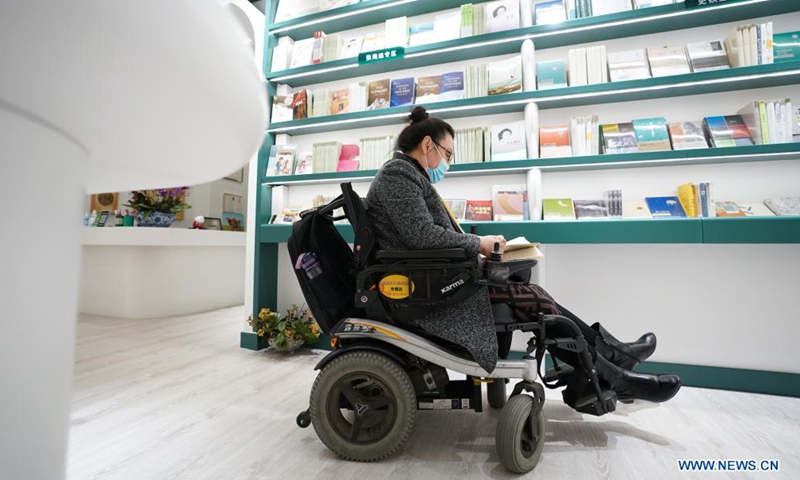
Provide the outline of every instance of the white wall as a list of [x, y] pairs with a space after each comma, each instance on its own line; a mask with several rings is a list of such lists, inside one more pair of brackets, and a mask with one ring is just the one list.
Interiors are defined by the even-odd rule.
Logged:
[[[800, 372], [793, 340], [800, 332], [800, 316], [791, 304], [800, 288], [800, 280], [796, 274], [800, 265], [800, 245], [546, 245], [544, 249], [547, 259], [537, 268], [541, 283], [557, 300], [590, 323], [601, 321], [623, 340], [631, 340], [652, 329], [660, 338], [654, 361], [792, 372]], [[772, 196], [800, 194], [800, 158], [776, 162], [636, 168], [579, 172], [544, 172], [543, 197], [599, 198], [604, 190], [621, 187], [624, 198], [635, 199], [650, 195], [673, 194], [682, 182], [713, 181], [717, 199], [753, 203]], [[599, 114], [601, 122], [609, 123], [662, 115], [670, 121], [697, 120], [709, 115], [732, 114], [752, 99], [791, 98], [800, 103], [800, 85], [541, 111], [542, 125], [566, 123], [574, 115]], [[652, 46], [683, 45], [690, 42], [725, 38], [740, 22], [581, 45], [606, 45], [609, 52]], [[492, 184], [524, 183], [524, 174], [447, 179], [436, 187], [444, 197], [490, 198]], [[302, 150], [309, 150], [314, 142], [337, 140], [351, 144], [363, 137], [398, 133], [403, 126], [399, 120], [397, 125], [309, 135], [295, 135], [291, 140]], [[281, 310], [303, 301], [284, 245], [280, 245], [278, 305]], [[508, 56], [439, 65], [359, 78], [368, 81], [389, 77], [421, 76], [459, 70], [465, 65], [502, 59]], [[292, 205], [308, 205], [316, 194], [336, 195], [338, 184], [289, 187], [287, 202]], [[521, 113], [455, 119], [450, 122], [455, 128], [484, 125], [522, 119]], [[774, 22], [775, 32], [795, 30], [800, 22], [800, 12], [762, 19]], [[537, 61], [565, 58], [571, 47], [537, 51]], [[355, 190], [363, 196], [369, 188], [369, 182], [354, 183]], [[349, 79], [318, 86], [340, 88], [349, 84]], [[524, 340], [515, 339], [515, 349], [524, 349]], [[428, 17], [409, 20], [409, 24], [420, 23]], [[381, 27], [372, 26], [359, 31], [378, 31]]]

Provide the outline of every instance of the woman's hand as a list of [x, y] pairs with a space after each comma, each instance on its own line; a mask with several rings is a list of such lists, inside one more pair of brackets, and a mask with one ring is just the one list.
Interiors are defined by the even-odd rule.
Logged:
[[480, 244], [480, 253], [487, 257], [489, 257], [492, 252], [494, 252], [494, 247], [495, 243], [499, 243], [500, 247], [499, 251], [501, 254], [505, 251], [506, 242], [505, 238], [501, 235], [491, 235], [487, 236], [479, 236]]

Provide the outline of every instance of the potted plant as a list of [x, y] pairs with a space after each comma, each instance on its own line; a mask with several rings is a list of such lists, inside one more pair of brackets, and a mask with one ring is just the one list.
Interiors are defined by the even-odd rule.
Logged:
[[294, 351], [305, 343], [312, 344], [316, 342], [320, 334], [320, 329], [307, 308], [292, 304], [282, 319], [277, 313], [262, 307], [256, 319], [248, 316], [248, 323], [259, 337], [266, 338], [270, 347], [276, 351], [285, 352]]
[[149, 227], [169, 227], [173, 222], [177, 213], [192, 207], [184, 201], [191, 187], [178, 187], [174, 188], [151, 190], [132, 191], [130, 202], [125, 205], [137, 211], [137, 222], [138, 226]]

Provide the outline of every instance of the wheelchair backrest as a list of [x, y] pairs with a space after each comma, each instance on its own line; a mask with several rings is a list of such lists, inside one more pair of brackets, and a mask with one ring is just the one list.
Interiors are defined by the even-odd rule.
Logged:
[[[302, 212], [299, 219], [293, 225], [291, 234], [287, 244], [294, 270], [306, 301], [315, 318], [324, 332], [328, 333], [337, 322], [346, 317], [363, 315], [363, 310], [354, 306], [357, 273], [371, 261], [374, 242], [373, 229], [362, 200], [353, 190], [349, 183], [342, 183], [342, 194], [330, 203], [320, 207]], [[336, 228], [334, 221], [348, 218], [354, 233], [354, 247], [353, 250]], [[334, 215], [339, 209], [343, 209], [344, 215]]]

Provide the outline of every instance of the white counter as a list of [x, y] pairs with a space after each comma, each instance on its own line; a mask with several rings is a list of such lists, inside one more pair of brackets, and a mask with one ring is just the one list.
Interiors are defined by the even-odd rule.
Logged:
[[175, 315], [183, 315], [244, 304], [245, 254], [246, 233], [239, 232], [213, 231], [171, 228], [107, 227], [103, 228], [85, 228], [82, 233], [83, 252], [81, 264], [80, 295], [79, 309], [81, 313], [123, 318], [152, 318]]

